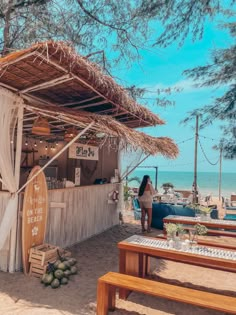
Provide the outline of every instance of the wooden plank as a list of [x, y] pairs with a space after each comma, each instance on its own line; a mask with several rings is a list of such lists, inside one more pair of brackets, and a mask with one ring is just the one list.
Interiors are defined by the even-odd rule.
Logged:
[[66, 203], [64, 202], [50, 202], [50, 208], [61, 208], [65, 209], [66, 207]]
[[[26, 187], [24, 198], [22, 220], [22, 255], [23, 269], [25, 274], [28, 274], [29, 270], [29, 251], [31, 247], [42, 244], [44, 241], [46, 228], [48, 207], [48, 199], [47, 186], [45, 176], [43, 172], [42, 172], [32, 180]], [[41, 168], [37, 166], [32, 169], [32, 170], [28, 178], [29, 179], [35, 175]]]
[[[102, 305], [100, 314], [100, 307], [97, 311], [97, 315], [103, 315], [108, 314], [108, 294], [109, 294], [107, 285], [114, 286], [120, 288], [124, 288], [129, 290], [138, 292], [171, 300], [211, 309], [229, 313], [236, 314], [236, 298], [208, 292], [177, 286], [131, 276], [117, 273], [113, 272], [110, 272], [105, 275], [99, 278], [98, 292], [97, 297], [98, 301], [98, 306]], [[100, 287], [103, 290], [99, 291]]]

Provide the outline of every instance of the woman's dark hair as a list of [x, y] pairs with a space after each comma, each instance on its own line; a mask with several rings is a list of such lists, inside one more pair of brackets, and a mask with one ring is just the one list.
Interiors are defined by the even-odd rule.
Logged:
[[150, 177], [149, 175], [144, 175], [144, 176], [141, 183], [139, 190], [138, 196], [142, 196], [144, 193], [147, 183], [147, 182]]

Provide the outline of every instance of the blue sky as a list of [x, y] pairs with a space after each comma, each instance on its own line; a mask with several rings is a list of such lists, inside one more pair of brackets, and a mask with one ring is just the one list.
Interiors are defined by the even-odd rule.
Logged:
[[[174, 160], [165, 159], [160, 156], [149, 157], [142, 165], [158, 165], [160, 171], [192, 171], [194, 158], [194, 139], [184, 142], [183, 141], [194, 136], [194, 122], [184, 126], [179, 122], [188, 115], [188, 112], [195, 108], [199, 108], [208, 103], [217, 96], [221, 95], [225, 87], [209, 88], [195, 88], [193, 82], [182, 75], [182, 72], [187, 69], [207, 64], [210, 60], [210, 52], [215, 48], [228, 47], [233, 39], [225, 31], [221, 30], [217, 27], [217, 23], [207, 23], [204, 35], [202, 40], [194, 43], [191, 40], [187, 39], [183, 47], [179, 48], [176, 43], [167, 48], [154, 47], [149, 51], [141, 51], [142, 59], [139, 63], [134, 63], [131, 69], [117, 69], [112, 73], [123, 80], [123, 84], [130, 85], [134, 84], [139, 87], [143, 87], [152, 92], [147, 92], [143, 99], [138, 100], [142, 104], [146, 103], [148, 107], [166, 121], [166, 126], [161, 126], [144, 128], [141, 130], [153, 136], [167, 136], [173, 138], [179, 145], [180, 154], [178, 158]], [[219, 153], [212, 149], [213, 145], [218, 144], [221, 132], [219, 122], [213, 121], [212, 125], [200, 131], [202, 146], [208, 158], [214, 163], [218, 160]], [[154, 104], [154, 99], [157, 95], [155, 91], [169, 87], [180, 87], [184, 90], [180, 92], [171, 94], [168, 98], [175, 101], [175, 105], [166, 108], [160, 107]], [[199, 146], [198, 162], [198, 171], [218, 172], [219, 165], [212, 166], [206, 160]], [[222, 168], [224, 172], [236, 172], [235, 161], [223, 160]]]

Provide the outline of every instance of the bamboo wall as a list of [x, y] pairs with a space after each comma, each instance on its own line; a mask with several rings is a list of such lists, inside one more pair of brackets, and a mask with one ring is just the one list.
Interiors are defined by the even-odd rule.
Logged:
[[[108, 194], [113, 191], [122, 189], [120, 184], [105, 184], [103, 185], [95, 185], [53, 190], [49, 190], [49, 206], [45, 242], [62, 247], [67, 247], [84, 240], [92, 236], [100, 233], [119, 223], [119, 213], [121, 205], [121, 199], [118, 203], [108, 204]], [[16, 260], [16, 270], [22, 270], [21, 245], [21, 217], [19, 214], [17, 237]], [[19, 206], [19, 210], [22, 210], [23, 198], [23, 194], [20, 194]], [[0, 255], [0, 267], [1, 265], [2, 258]], [[8, 260], [4, 260], [2, 264], [3, 264]], [[6, 269], [0, 269], [6, 271]]]
[[[119, 184], [106, 184], [104, 185], [98, 185], [79, 187], [57, 190], [49, 190], [49, 211], [46, 237], [45, 242], [63, 247], [69, 246], [79, 242], [110, 228], [111, 227], [119, 223], [118, 208], [119, 204], [108, 204], [108, 195], [111, 191], [119, 189]], [[50, 207], [51, 202], [56, 203], [65, 203], [65, 208], [55, 207]]]
[[[10, 252], [10, 237], [8, 237], [2, 250], [0, 250], [0, 270], [3, 271], [7, 271], [8, 269], [9, 258]], [[1, 192], [0, 195], [0, 223], [2, 219], [8, 202], [10, 198], [10, 193], [5, 192]]]

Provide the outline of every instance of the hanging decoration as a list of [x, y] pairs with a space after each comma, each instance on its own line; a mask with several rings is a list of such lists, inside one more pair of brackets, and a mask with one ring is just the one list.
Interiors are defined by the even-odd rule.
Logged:
[[35, 121], [32, 128], [32, 134], [39, 135], [50, 135], [50, 127], [48, 122], [47, 119], [40, 116], [35, 120]]

